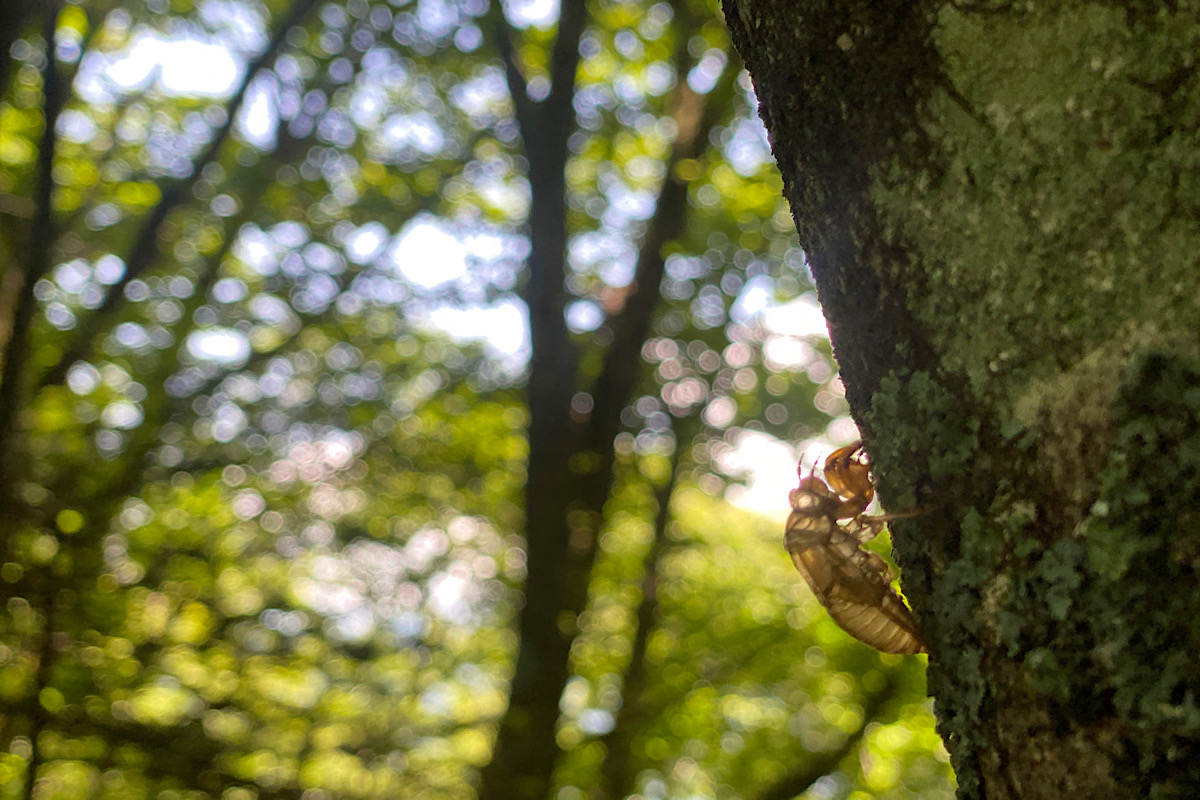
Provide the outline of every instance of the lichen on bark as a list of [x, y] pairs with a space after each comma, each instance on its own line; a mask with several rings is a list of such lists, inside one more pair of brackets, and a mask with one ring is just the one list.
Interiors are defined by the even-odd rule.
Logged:
[[753, 78], [788, 196], [829, 323], [852, 411], [866, 435], [885, 505], [922, 508], [921, 518], [897, 524], [893, 540], [905, 590], [932, 646], [929, 684], [964, 797], [1193, 796], [1200, 788], [1193, 766], [1200, 757], [1200, 673], [1191, 668], [1200, 638], [1200, 600], [1193, 598], [1200, 558], [1196, 535], [1200, 463], [1200, 315], [1195, 264], [1200, 247], [1200, 83], [1196, 57], [1200, 18], [1183, 4], [813, 2], [726, 0], [727, 21]]

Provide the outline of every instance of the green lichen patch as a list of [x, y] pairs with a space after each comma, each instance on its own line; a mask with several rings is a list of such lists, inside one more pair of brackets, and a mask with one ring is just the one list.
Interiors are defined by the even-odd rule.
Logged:
[[[1194, 796], [1200, 785], [1194, 766], [1200, 756], [1200, 675], [1193, 656], [1200, 648], [1200, 595], [1193, 590], [1200, 575], [1200, 515], [1200, 364], [1185, 356], [1154, 354], [1138, 358], [1128, 369], [1108, 413], [1113, 435], [1100, 469], [1093, 475], [1095, 499], [1080, 526], [1047, 544], [1033, 520], [1001, 493], [983, 522], [964, 529], [974, 535], [1002, 537], [1000, 550], [964, 546], [963, 553], [999, 552], [999, 559], [989, 567], [1007, 579], [992, 578], [989, 600], [976, 609], [1005, 656], [1022, 667], [1010, 685], [989, 682], [989, 701], [1005, 705], [1004, 725], [1014, 724], [1011, 706], [1035, 697], [1054, 718], [1076, 730], [1087, 726], [1092, 744], [1111, 739], [1112, 781], [1139, 796]], [[1009, 519], [1022, 514], [1020, 524], [1003, 525], [1006, 505]], [[1054, 502], [1050, 493], [1040, 498], [1042, 507]], [[989, 566], [974, 564], [983, 573]]]
[[1013, 422], [1037, 444], [1039, 476], [1055, 499], [1055, 517], [1068, 527], [1076, 524], [1085, 516], [1096, 495], [1096, 476], [1112, 448], [1115, 432], [1112, 414], [1122, 376], [1137, 353], [1153, 348], [1194, 349], [1181, 335], [1164, 333], [1155, 321], [1126, 324], [1108, 341], [1086, 353], [1075, 363], [1046, 377], [1031, 380], [1015, 400]]
[[1193, 590], [1200, 575], [1200, 554], [1196, 546], [1200, 528], [1200, 364], [1179, 356], [1154, 354], [1141, 359], [1122, 388], [1116, 409], [1121, 422], [1112, 454], [1099, 476], [1100, 496], [1083, 528], [1090, 565], [1096, 570], [1099, 585], [1092, 602], [1091, 632], [1099, 643], [1110, 644], [1101, 653], [1115, 713], [1128, 724], [1139, 752], [1154, 763], [1141, 765], [1156, 780], [1179, 781], [1186, 767], [1200, 757], [1200, 675], [1193, 657], [1200, 647], [1200, 595]]
[[922, 287], [908, 299], [945, 372], [963, 377], [969, 393], [987, 406], [1006, 407], [1025, 393], [1025, 384], [1070, 368], [1095, 348], [1112, 341], [1123, 324], [1155, 323], [1165, 330], [1189, 327], [1194, 313], [1194, 279], [1200, 259], [1194, 241], [1198, 194], [1180, 190], [1200, 183], [1200, 75], [1194, 63], [1199, 26], [1182, 14], [1131, 15], [1121, 8], [1090, 4], [1058, 4], [1027, 13], [973, 14], [958, 3], [942, 5], [933, 39], [942, 61], [941, 83], [930, 91], [922, 119], [924, 158], [901, 148], [889, 163], [876, 167], [871, 193], [882, 227], [920, 258], [895, 261], [890, 282]]
[[[880, 488], [891, 506], [910, 507], [919, 504], [918, 494], [924, 484], [946, 485], [962, 475], [975, 458], [979, 447], [980, 417], [969, 412], [970, 398], [949, 391], [930, 372], [919, 371], [908, 374], [891, 373], [884, 377], [866, 416], [868, 423], [881, 433], [869, 445], [871, 457], [884, 481]], [[904, 426], [903, 420], [922, 420], [920, 428]]]
[[[995, 573], [994, 562], [998, 552], [982, 518], [968, 509], [991, 500], [974, 497], [968, 487], [975, 485], [969, 470], [987, 459], [980, 459], [980, 421], [962, 396], [945, 388], [936, 377], [924, 371], [884, 376], [866, 418], [877, 434], [868, 445], [879, 483], [880, 495], [887, 509], [920, 508], [921, 514], [913, 520], [893, 524], [893, 547], [897, 562], [904, 567], [904, 589], [929, 639], [938, 644], [931, 658], [929, 689], [939, 700], [939, 729], [951, 753], [962, 796], [972, 796], [978, 787], [976, 755], [985, 743], [980, 738], [990, 689], [984, 677], [983, 624], [978, 614], [979, 596]], [[950, 487], [935, 494], [933, 487]]]
[[[879, 434], [869, 444], [884, 502], [890, 508], [922, 507], [920, 518], [893, 526], [897, 561], [906, 567], [904, 588], [934, 648], [929, 686], [939, 699], [940, 729], [954, 758], [962, 797], [976, 797], [997, 774], [978, 756], [1022, 741], [1061, 742], [1063, 748], [1103, 755], [1107, 771], [1096, 780], [1144, 796], [1168, 796], [1189, 782], [1190, 768], [1200, 756], [1200, 674], [1191, 655], [1200, 650], [1200, 593], [1192, 592], [1200, 566], [1200, 364], [1177, 337], [1158, 337], [1158, 346], [1172, 341], [1183, 354], [1129, 357], [1136, 338], [1082, 360], [1075, 372], [1030, 388], [1008, 437], [993, 431], [962, 407], [962, 399], [927, 373], [889, 374], [874, 397], [869, 422]], [[1046, 754], [1047, 774], [1069, 779], [1067, 750]], [[1014, 471], [1028, 462], [1038, 466], [1032, 474]], [[1059, 723], [1067, 726], [1068, 735], [1054, 733]]]

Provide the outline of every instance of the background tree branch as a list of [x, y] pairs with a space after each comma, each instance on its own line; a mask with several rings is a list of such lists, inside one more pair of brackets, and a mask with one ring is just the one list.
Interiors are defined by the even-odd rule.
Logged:
[[491, 760], [481, 773], [480, 800], [517, 800], [544, 797], [559, 752], [555, 737], [561, 692], [566, 680], [573, 621], [565, 619], [566, 565], [572, 534], [569, 512], [573, 491], [570, 400], [575, 390], [577, 356], [566, 326], [566, 181], [567, 140], [574, 129], [572, 100], [578, 61], [579, 41], [587, 21], [586, 3], [562, 4], [554, 48], [552, 90], [544, 101], [530, 104], [513, 58], [501, 11], [495, 10], [507, 75], [516, 110], [527, 115], [517, 118], [529, 167], [531, 202], [528, 220], [531, 250], [526, 262], [528, 273], [521, 293], [528, 310], [531, 350], [528, 389], [528, 468], [524, 494], [526, 558], [525, 600], [518, 619], [519, 643], [508, 708], [500, 723]]
[[632, 750], [634, 734], [646, 713], [642, 700], [647, 688], [647, 669], [646, 656], [649, 639], [656, 627], [659, 605], [658, 586], [663, 568], [663, 559], [671, 546], [668, 529], [672, 516], [670, 504], [679, 480], [685, 451], [689, 451], [696, 427], [696, 417], [686, 417], [675, 421], [675, 448], [672, 455], [668, 480], [655, 493], [657, 507], [652, 541], [644, 559], [644, 569], [641, 581], [641, 598], [636, 609], [634, 635], [629, 661], [623, 679], [621, 702], [612, 730], [602, 738], [606, 756], [601, 768], [600, 798], [623, 798], [635, 793], [635, 755]]
[[161, 198], [143, 222], [125, 259], [125, 271], [121, 278], [109, 287], [101, 304], [80, 323], [75, 334], [61, 356], [40, 380], [40, 387], [61, 384], [72, 364], [88, 356], [98, 334], [123, 302], [125, 289], [133, 281], [155, 266], [159, 253], [159, 238], [161, 229], [169, 214], [186, 201], [193, 186], [207, 165], [216, 161], [235, 124], [250, 85], [261, 71], [270, 67], [286, 42], [288, 32], [303, 21], [319, 0], [294, 0], [264, 50], [247, 67], [240, 83], [226, 104], [223, 123], [217, 128], [207, 146], [193, 162], [188, 175], [183, 178], [164, 181], [160, 187]]
[[29, 329], [34, 319], [37, 303], [34, 293], [35, 283], [49, 270], [54, 240], [54, 166], [57, 137], [56, 124], [70, 88], [61, 79], [55, 53], [56, 29], [60, 2], [50, 0], [43, 5], [43, 36], [46, 49], [42, 80], [44, 126], [38, 153], [36, 211], [28, 244], [28, 257], [18, 279], [10, 284], [17, 297], [12, 323], [5, 345], [0, 383], [0, 475], [5, 487], [12, 487], [17, 461], [13, 445], [18, 425], [17, 413], [22, 400], [29, 350]]
[[856, 730], [845, 738], [840, 745], [832, 750], [816, 754], [806, 754], [800, 759], [803, 765], [785, 775], [758, 795], [755, 800], [790, 800], [806, 793], [822, 778], [830, 774], [853, 753], [860, 749], [871, 727], [876, 724], [886, 724], [891, 720], [886, 712], [899, 693], [899, 682], [891, 676], [881, 689], [867, 697], [862, 709], [862, 721]]

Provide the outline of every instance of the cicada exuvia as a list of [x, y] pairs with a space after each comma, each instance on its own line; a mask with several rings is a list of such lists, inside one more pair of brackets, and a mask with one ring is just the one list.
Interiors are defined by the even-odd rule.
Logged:
[[875, 494], [868, 465], [856, 457], [862, 442], [858, 442], [833, 452], [825, 461], [825, 480], [801, 474], [800, 486], [789, 494], [792, 510], [787, 522], [784, 544], [796, 567], [835, 622], [850, 635], [886, 653], [908, 654], [927, 651], [912, 613], [891, 585], [893, 575], [880, 555], [863, 549], [861, 545], [878, 534], [887, 520], [903, 515], [868, 515], [863, 513]]

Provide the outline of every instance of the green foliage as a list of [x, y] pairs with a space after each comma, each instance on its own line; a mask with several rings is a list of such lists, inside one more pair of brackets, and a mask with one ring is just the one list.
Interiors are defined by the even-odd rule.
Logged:
[[[930, 763], [916, 754], [931, 743], [919, 661], [877, 654], [846, 636], [796, 578], [793, 568], [780, 551], [778, 526], [754, 521], [694, 487], [681, 487], [672, 500], [677, 515], [667, 531], [656, 584], [658, 621], [645, 646], [647, 687], [633, 710], [621, 706], [620, 679], [635, 632], [631, 613], [641, 599], [626, 575], [640, 571], [651, 530], [633, 531], [638, 515], [621, 514], [622, 525], [610, 531], [596, 572], [591, 601], [575, 651], [576, 675], [564, 701], [567, 720], [559, 736], [577, 745], [559, 780], [583, 787], [596, 783], [603, 752], [588, 746], [588, 728], [606, 720], [636, 720], [631, 769], [642, 795], [662, 785], [669, 796], [694, 792], [724, 795], [731, 786], [752, 797], [764, 792], [791, 772], [821, 771], [816, 765], [860, 735], [873, 710], [886, 707], [885, 723], [871, 734], [884, 748], [844, 773], [853, 783], [884, 797], [919, 784], [934, 792]], [[600, 736], [600, 742], [611, 748], [613, 739]]]

